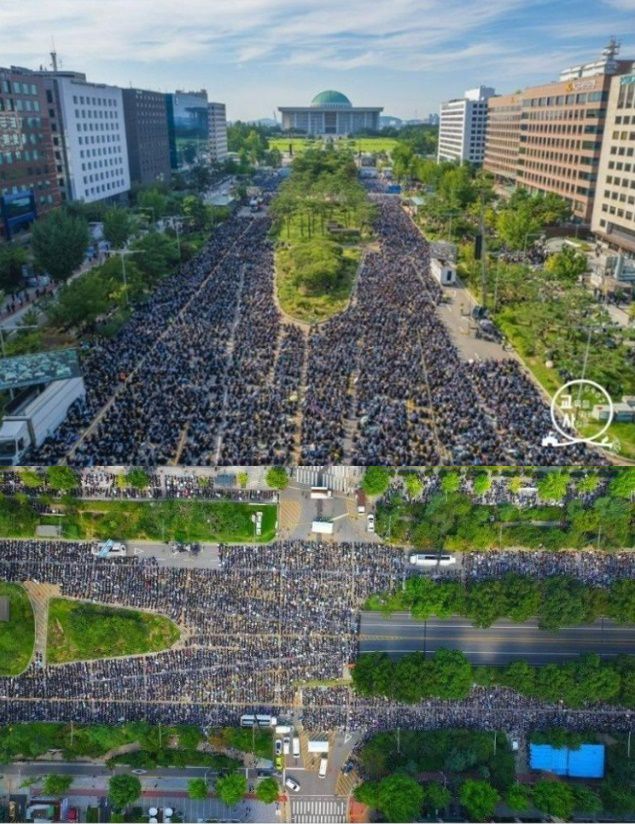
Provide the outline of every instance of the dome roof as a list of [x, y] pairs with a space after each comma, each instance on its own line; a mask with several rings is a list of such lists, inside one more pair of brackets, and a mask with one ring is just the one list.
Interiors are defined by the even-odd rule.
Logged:
[[343, 94], [337, 91], [331, 90], [326, 90], [316, 95], [311, 102], [311, 107], [332, 108], [351, 108], [352, 105], [349, 99]]

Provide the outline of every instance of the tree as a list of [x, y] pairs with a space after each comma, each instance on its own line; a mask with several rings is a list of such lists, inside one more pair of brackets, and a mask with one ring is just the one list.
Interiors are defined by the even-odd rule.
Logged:
[[115, 810], [120, 811], [124, 809], [138, 799], [141, 794], [141, 782], [136, 776], [128, 774], [113, 775], [109, 780], [109, 787], [108, 796], [110, 803]]
[[28, 255], [25, 249], [12, 243], [5, 243], [0, 246], [0, 289], [8, 293], [12, 293], [20, 289], [22, 285], [22, 276], [23, 266], [28, 262]]
[[32, 230], [31, 246], [36, 264], [44, 270], [56, 281], [64, 281], [82, 264], [90, 238], [87, 222], [83, 217], [69, 215], [64, 209], [57, 209], [35, 223]]
[[492, 487], [492, 481], [489, 472], [479, 472], [473, 480], [473, 485], [474, 493], [480, 496], [485, 494]]
[[150, 484], [151, 479], [148, 473], [144, 470], [140, 468], [132, 468], [127, 473], [126, 478], [129, 485], [134, 488], [141, 490], [146, 489]]
[[246, 794], [247, 790], [247, 780], [243, 774], [235, 772], [223, 777], [219, 778], [216, 783], [216, 793], [223, 802], [229, 806], [234, 806], [240, 802]]
[[570, 820], [574, 807], [574, 799], [573, 792], [568, 785], [558, 781], [540, 780], [534, 787], [533, 798], [534, 806], [543, 813], [565, 820]]
[[531, 793], [528, 787], [518, 783], [514, 783], [509, 789], [506, 796], [506, 803], [512, 810], [521, 812], [527, 810], [529, 806], [531, 798]]
[[499, 793], [496, 790], [489, 782], [482, 780], [476, 780], [468, 779], [462, 784], [459, 795], [459, 800], [467, 812], [471, 821], [482, 821], [491, 818], [500, 799]]
[[609, 486], [609, 490], [612, 495], [632, 500], [635, 493], [635, 468], [617, 467], [613, 469], [613, 477]]
[[447, 495], [453, 494], [459, 491], [461, 484], [461, 476], [459, 472], [452, 472], [451, 471], [442, 473], [440, 483], [442, 491]]
[[386, 819], [391, 822], [409, 822], [417, 820], [420, 814], [424, 798], [424, 790], [418, 782], [406, 775], [396, 773], [381, 780], [378, 791], [378, 806]]
[[279, 786], [276, 780], [271, 777], [269, 777], [262, 780], [256, 787], [256, 797], [261, 801], [268, 804], [274, 803], [279, 798]]
[[241, 489], [246, 489], [249, 479], [249, 473], [242, 471], [237, 474], [237, 481]]
[[182, 204], [182, 212], [184, 217], [192, 229], [197, 231], [203, 229], [208, 225], [209, 217], [207, 208], [199, 196], [189, 195], [184, 198]]
[[67, 466], [48, 466], [46, 472], [47, 482], [50, 488], [59, 492], [70, 492], [78, 487], [78, 479], [74, 470]]
[[156, 231], [150, 231], [134, 243], [133, 250], [139, 253], [134, 256], [134, 262], [145, 277], [146, 283], [151, 286], [167, 275], [176, 265], [179, 259], [178, 247], [174, 239], [163, 233]]
[[544, 269], [557, 280], [562, 282], [573, 283], [577, 281], [581, 275], [587, 271], [588, 267], [588, 262], [586, 257], [583, 253], [576, 251], [572, 246], [564, 246], [560, 251], [548, 257], [545, 263]]
[[410, 472], [405, 476], [404, 483], [408, 496], [412, 499], [416, 499], [422, 494], [424, 487], [422, 480], [416, 473]]
[[569, 485], [570, 477], [567, 472], [552, 472], [550, 471], [539, 479], [537, 483], [538, 493], [543, 500], [560, 502], [565, 498]]
[[424, 786], [424, 792], [425, 806], [429, 808], [437, 814], [441, 811], [446, 809], [450, 803], [452, 796], [451, 792], [444, 786], [438, 782], [430, 782]]
[[73, 782], [73, 776], [69, 775], [50, 774], [45, 777], [43, 783], [43, 793], [47, 796], [62, 796], [66, 794]]
[[386, 492], [390, 484], [391, 476], [391, 471], [385, 467], [381, 466], [372, 466], [367, 468], [362, 479], [361, 486], [364, 491], [370, 495], [377, 496]]
[[195, 778], [188, 781], [188, 797], [193, 800], [205, 800], [208, 796], [208, 784], [204, 778]]
[[266, 474], [265, 479], [268, 486], [273, 489], [283, 490], [288, 486], [289, 478], [287, 471], [283, 466], [271, 466]]
[[103, 233], [105, 238], [114, 249], [120, 249], [124, 247], [132, 231], [132, 221], [129, 212], [125, 209], [118, 207], [114, 207], [107, 210], [104, 215], [103, 222]]
[[603, 806], [602, 801], [599, 796], [585, 785], [575, 785], [573, 788], [574, 802], [574, 810], [589, 814], [596, 814], [603, 810]]
[[540, 221], [533, 216], [531, 209], [528, 205], [523, 205], [516, 208], [507, 208], [499, 212], [496, 224], [497, 231], [502, 241], [507, 248], [514, 250], [526, 249], [528, 243], [538, 232], [540, 228]]

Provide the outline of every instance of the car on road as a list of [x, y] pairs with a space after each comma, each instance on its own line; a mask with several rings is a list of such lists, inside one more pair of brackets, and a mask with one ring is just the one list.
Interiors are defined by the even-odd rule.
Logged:
[[288, 776], [285, 781], [285, 786], [294, 792], [299, 792], [300, 788], [300, 784], [292, 777]]
[[283, 751], [284, 755], [289, 755], [290, 753], [291, 742], [289, 737], [285, 737], [283, 740]]
[[281, 773], [284, 767], [284, 759], [282, 755], [277, 755], [275, 760], [275, 764], [276, 770]]
[[131, 772], [136, 775], [142, 775], [147, 773], [147, 770], [136, 768], [137, 769], [133, 769]]
[[367, 530], [370, 534], [375, 532], [375, 517], [373, 513], [368, 513], [367, 518]]
[[283, 745], [281, 739], [276, 739], [275, 744], [275, 752], [276, 756], [278, 756], [282, 754], [282, 749]]

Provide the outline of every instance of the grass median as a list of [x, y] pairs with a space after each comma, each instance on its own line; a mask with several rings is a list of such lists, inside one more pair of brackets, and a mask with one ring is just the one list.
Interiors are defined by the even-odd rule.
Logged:
[[5, 676], [17, 675], [26, 669], [32, 656], [34, 644], [35, 633], [33, 611], [27, 593], [21, 585], [4, 582], [0, 582], [0, 598], [8, 598], [9, 617], [8, 621], [0, 620], [0, 675]]
[[[38, 524], [57, 526], [63, 538], [81, 540], [103, 539], [169, 541], [202, 542], [268, 542], [276, 537], [277, 506], [272, 504], [252, 504], [230, 501], [110, 501], [63, 499], [52, 504], [55, 514], [39, 515], [38, 508], [47, 500], [38, 497], [15, 496], [0, 498], [0, 534], [7, 537], [34, 537]], [[263, 511], [261, 536], [256, 536], [252, 516], [258, 511]]]
[[49, 608], [47, 648], [47, 661], [52, 664], [67, 663], [72, 661], [114, 657], [162, 651], [171, 647], [180, 637], [180, 631], [171, 620], [163, 616], [140, 611], [99, 605], [70, 599], [57, 598], [50, 601]]

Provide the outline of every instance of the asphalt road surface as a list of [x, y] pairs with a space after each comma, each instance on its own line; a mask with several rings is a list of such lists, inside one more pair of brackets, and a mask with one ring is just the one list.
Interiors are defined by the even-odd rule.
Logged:
[[467, 620], [459, 617], [443, 620], [415, 621], [408, 613], [398, 612], [386, 618], [377, 612], [362, 612], [360, 646], [361, 652], [384, 651], [395, 657], [416, 651], [431, 652], [439, 648], [460, 649], [473, 663], [502, 665], [516, 659], [522, 658], [533, 664], [558, 663], [585, 653], [595, 652], [606, 658], [613, 657], [621, 653], [635, 654], [635, 625], [616, 625], [603, 619], [591, 625], [563, 629], [557, 632], [546, 632], [539, 629], [535, 621], [517, 625], [507, 619], [499, 621], [486, 630], [475, 627]]

